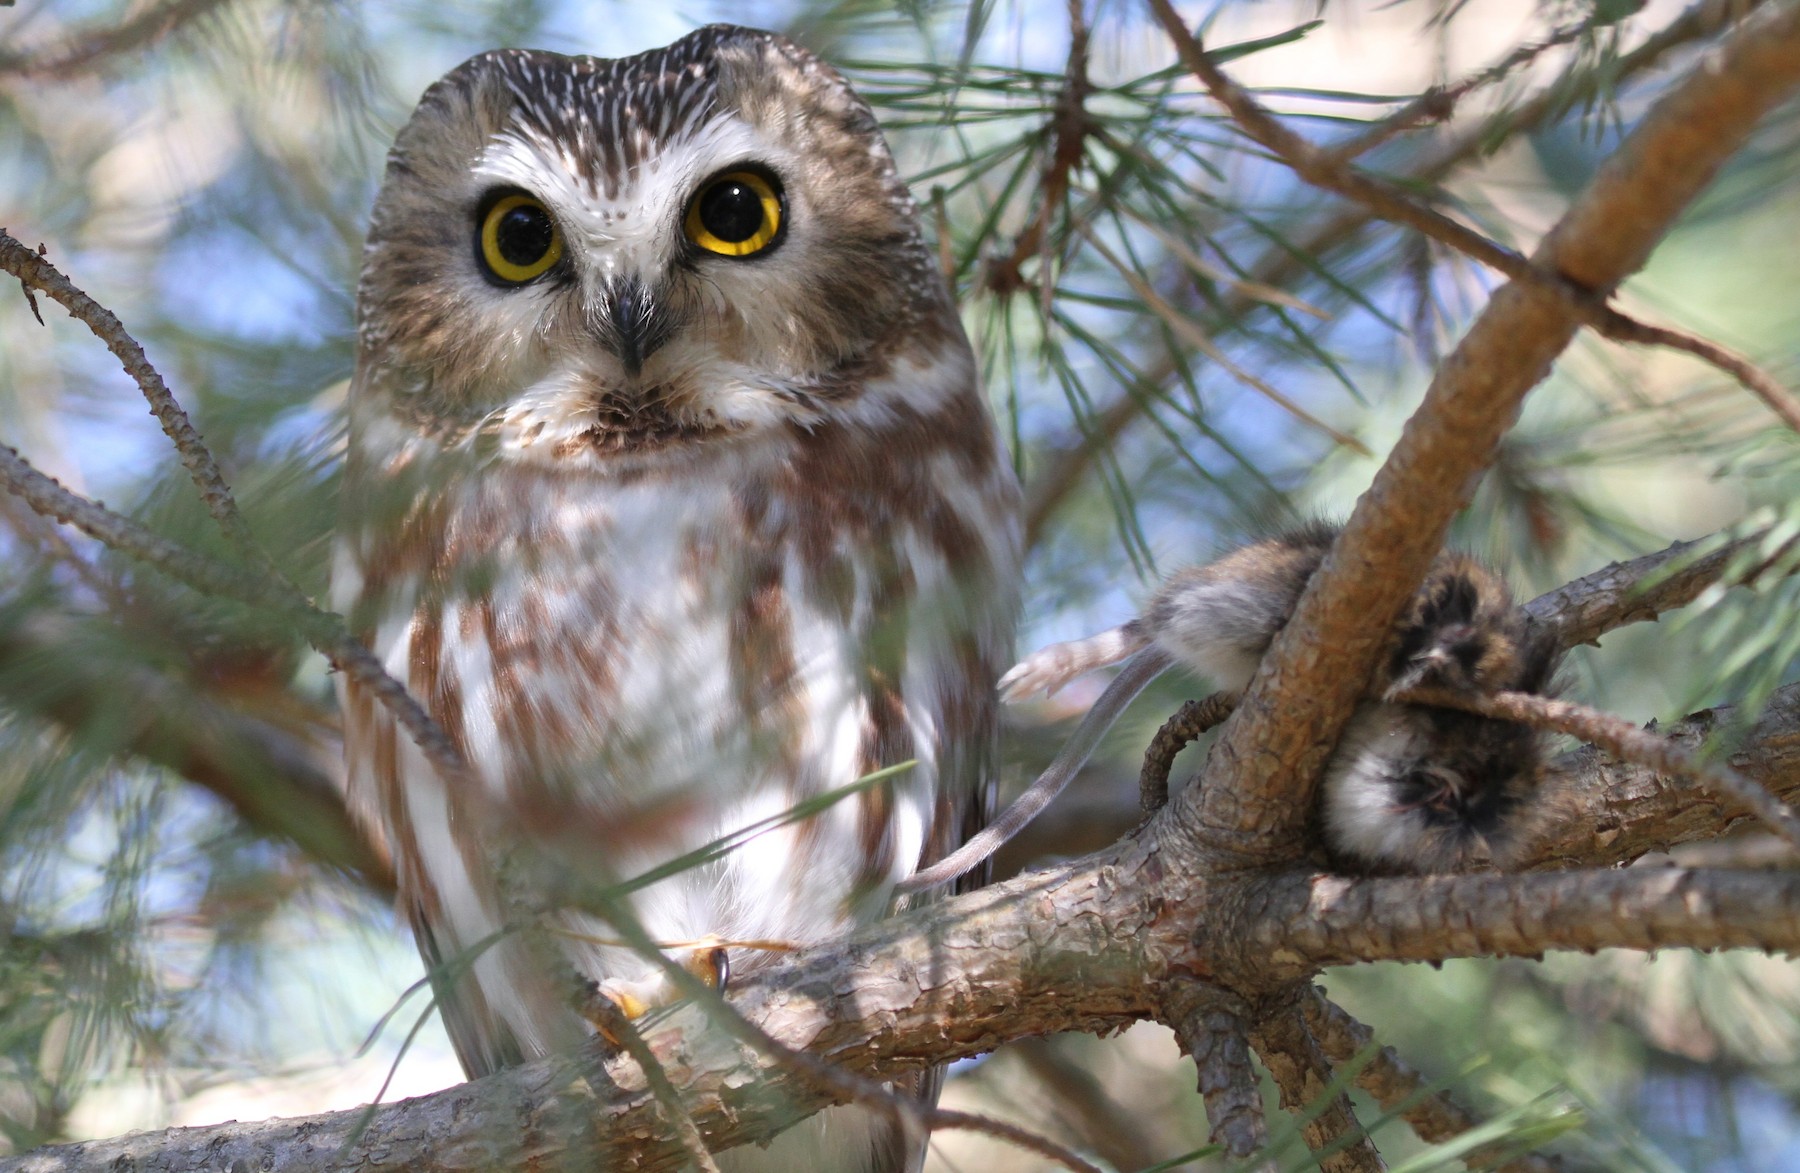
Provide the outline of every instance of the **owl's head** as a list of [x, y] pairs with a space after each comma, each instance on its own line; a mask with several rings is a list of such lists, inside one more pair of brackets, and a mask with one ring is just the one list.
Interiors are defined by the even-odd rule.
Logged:
[[399, 415], [442, 430], [476, 426], [531, 454], [652, 449], [688, 435], [808, 422], [905, 349], [917, 356], [919, 342], [961, 342], [948, 294], [918, 230], [916, 210], [867, 106], [831, 68], [780, 35], [713, 25], [655, 51], [616, 61], [510, 49], [477, 55], [432, 86], [397, 139], [374, 211], [358, 296], [359, 396], [384, 398]]

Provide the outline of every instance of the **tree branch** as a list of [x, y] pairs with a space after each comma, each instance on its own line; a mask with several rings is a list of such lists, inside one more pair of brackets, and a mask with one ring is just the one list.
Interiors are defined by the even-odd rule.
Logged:
[[[1011, 1039], [1070, 1030], [1104, 1032], [1156, 1014], [1156, 981], [1207, 977], [1215, 966], [1244, 964], [1267, 980], [1303, 981], [1315, 967], [1381, 956], [1420, 960], [1482, 952], [1656, 945], [1800, 947], [1800, 877], [1656, 870], [1358, 880], [1296, 872], [1193, 876], [1179, 872], [1148, 837], [1128, 838], [1102, 853], [877, 923], [854, 937], [794, 955], [734, 988], [731, 1004], [762, 1031], [850, 1070], [889, 1077], [993, 1049]], [[681, 1148], [659, 1129], [653, 1098], [617, 1058], [591, 1079], [570, 1059], [540, 1062], [430, 1097], [376, 1109], [362, 1147], [417, 1145], [420, 1172], [506, 1166], [536, 1154], [575, 1152], [597, 1134], [619, 1138], [609, 1155], [653, 1170], [677, 1167]], [[711, 1147], [761, 1139], [827, 1101], [822, 1091], [781, 1061], [707, 1028], [702, 1011], [687, 1006], [644, 1023], [645, 1033]], [[280, 1152], [294, 1173], [326, 1168], [361, 1118], [352, 1112], [254, 1125], [229, 1124], [41, 1150], [0, 1164], [0, 1172], [105, 1169], [123, 1155], [146, 1173]], [[1714, 833], [1722, 822], [1718, 810], [1661, 788], [1648, 770], [1601, 765], [1596, 751], [1582, 751], [1581, 806], [1545, 855], [1613, 863], [1652, 847]], [[1800, 792], [1800, 686], [1790, 686], [1770, 705], [1733, 765], [1784, 793]]]
[[[1540, 381], [1577, 331], [1581, 309], [1557, 282], [1511, 281], [1500, 289], [1434, 379], [1425, 397], [1273, 646], [1208, 760], [1204, 785], [1171, 805], [1168, 829], [1261, 859], [1289, 850], [1302, 835], [1317, 777], [1379, 651], [1381, 638], [1441, 547], [1450, 519], [1465, 503], [1530, 388]], [[1533, 255], [1533, 264], [1601, 297], [1642, 263], [1664, 231], [1769, 110], [1800, 84], [1800, 10], [1784, 6], [1751, 17], [1728, 38], [1711, 60], [1675, 85], [1649, 111]]]
[[[1546, 634], [1561, 649], [1597, 643], [1601, 635], [1626, 625], [1658, 619], [1664, 613], [1686, 606], [1730, 572], [1735, 562], [1759, 542], [1759, 536], [1719, 543], [1715, 549], [1699, 556], [1694, 552], [1719, 538], [1719, 534], [1693, 541], [1677, 542], [1663, 550], [1624, 562], [1616, 562], [1537, 597], [1523, 608], [1535, 629]], [[1780, 554], [1774, 553], [1734, 577], [1730, 585], [1747, 585], [1755, 581]]]
[[275, 577], [276, 571], [243, 518], [217, 464], [188, 417], [138, 343], [127, 332], [117, 316], [74, 285], [37, 251], [30, 250], [0, 227], [0, 269], [17, 277], [28, 291], [32, 286], [45, 292], [100, 338], [141, 390], [159, 424], [174, 445], [205, 506], [240, 556], [256, 571]]
[[1420, 961], [1481, 955], [1538, 957], [1547, 950], [1568, 950], [1749, 947], [1775, 951], [1800, 950], [1800, 874], [1667, 868], [1508, 875], [1468, 875], [1370, 879], [1296, 873], [1267, 891], [1267, 902], [1245, 928], [1247, 949], [1263, 949], [1279, 963], [1305, 973], [1333, 965], [1382, 960]]
[[[1611, 866], [1629, 862], [1647, 853], [1724, 833], [1749, 820], [1735, 809], [1723, 809], [1681, 781], [1647, 767], [1622, 762], [1591, 746], [1576, 751], [1559, 763], [1560, 777], [1549, 783], [1556, 795], [1557, 819], [1546, 839], [1531, 852], [1526, 866], [1542, 868], [1578, 865]], [[1776, 691], [1728, 760], [1733, 768], [1786, 802], [1800, 801], [1800, 683]], [[1669, 743], [1695, 750], [1715, 731], [1732, 723], [1731, 708], [1703, 710], [1659, 732]]]

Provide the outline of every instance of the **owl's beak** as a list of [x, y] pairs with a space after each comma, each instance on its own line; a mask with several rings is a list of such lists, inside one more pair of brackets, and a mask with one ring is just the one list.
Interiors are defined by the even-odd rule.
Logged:
[[668, 340], [672, 333], [674, 324], [665, 304], [658, 300], [636, 274], [613, 279], [603, 286], [592, 314], [592, 328], [599, 342], [619, 359], [630, 376], [638, 377], [645, 361]]

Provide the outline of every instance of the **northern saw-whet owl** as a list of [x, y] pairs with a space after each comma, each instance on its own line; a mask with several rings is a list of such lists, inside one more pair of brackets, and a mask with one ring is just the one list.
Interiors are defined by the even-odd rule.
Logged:
[[[1319, 824], [1331, 855], [1356, 871], [1437, 873], [1510, 866], [1536, 842], [1553, 806], [1542, 796], [1543, 738], [1527, 725], [1399, 700], [1409, 689], [1425, 687], [1480, 694], [1506, 690], [1545, 693], [1552, 687], [1554, 647], [1530, 634], [1503, 578], [1466, 553], [1442, 552], [1390, 631], [1381, 660], [1324, 773]], [[1095, 636], [1042, 648], [1011, 669], [1000, 683], [1009, 700], [1055, 690], [1081, 674], [1153, 649], [1152, 672], [1173, 661], [1225, 690], [1244, 688], [1338, 535], [1338, 526], [1315, 523], [1235, 549], [1208, 564], [1176, 571], [1161, 585], [1140, 617]], [[1127, 672], [1097, 702], [1083, 726], [1085, 740], [1040, 781], [1047, 787], [1065, 786], [1107, 726], [1151, 677]], [[1011, 810], [1001, 816], [1000, 826], [1011, 829]]]
[[[1016, 483], [985, 402], [954, 304], [870, 109], [829, 66], [777, 34], [714, 25], [658, 50], [614, 61], [508, 49], [475, 56], [432, 86], [396, 140], [372, 218], [358, 293], [358, 346], [333, 594], [358, 633], [423, 704], [472, 766], [473, 787], [449, 786], [365, 689], [343, 686], [351, 800], [391, 844], [401, 892], [459, 1057], [471, 1077], [581, 1043], [592, 1032], [569, 996], [579, 974], [630, 1011], [670, 998], [657, 969], [590, 912], [533, 907], [545, 877], [575, 867], [597, 882], [625, 881], [736, 832], [765, 827], [731, 852], [633, 891], [628, 904], [646, 933], [682, 963], [740, 976], [768, 963], [772, 953], [737, 942], [819, 943], [889, 911], [897, 882], [954, 847], [984, 818], [996, 730], [994, 682], [1011, 659], [1019, 560]], [[894, 1171], [917, 1167], [922, 1145], [859, 1107], [832, 1108], [759, 1148], [721, 1154], [726, 1170]], [[913, 766], [786, 825], [781, 814], [907, 760]], [[502, 931], [522, 916], [538, 926], [535, 945]]]

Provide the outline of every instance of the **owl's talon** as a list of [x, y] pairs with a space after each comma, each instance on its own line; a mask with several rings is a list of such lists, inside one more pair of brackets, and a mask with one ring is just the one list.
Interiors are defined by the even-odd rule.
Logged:
[[[611, 978], [589, 984], [590, 993], [606, 1000], [623, 1020], [634, 1021], [654, 1010], [681, 1001], [682, 994], [664, 973], [657, 973], [637, 980]], [[676, 956], [677, 964], [712, 989], [723, 993], [729, 979], [729, 955], [726, 946], [704, 942]], [[612, 1016], [605, 1008], [595, 1006], [591, 997], [584, 1007], [583, 1015], [608, 1043], [616, 1047], [622, 1044], [608, 1021]]]
[[683, 967], [713, 990], [722, 993], [726, 990], [729, 977], [729, 958], [727, 949], [720, 945], [698, 947], [690, 952], [683, 963]]
[[581, 1015], [613, 1049], [622, 1049], [623, 1043], [614, 1025], [617, 1020], [629, 1021], [641, 1017], [651, 1008], [624, 983], [609, 980], [604, 982], [586, 982], [588, 997], [582, 999], [579, 1009]]

